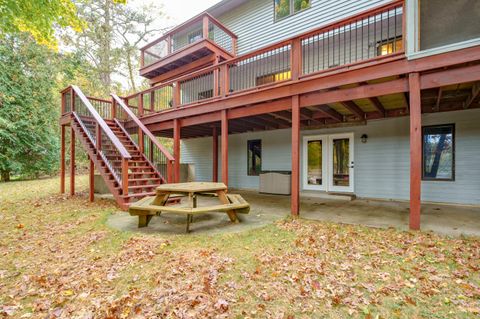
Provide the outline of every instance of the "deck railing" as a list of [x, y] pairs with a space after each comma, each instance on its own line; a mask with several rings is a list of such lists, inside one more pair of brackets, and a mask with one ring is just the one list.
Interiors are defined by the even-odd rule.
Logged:
[[[87, 135], [87, 137], [94, 146], [98, 154], [109, 168], [118, 184], [122, 186], [124, 196], [128, 193], [128, 163], [131, 158], [131, 155], [106, 123], [103, 116], [97, 109], [97, 108], [112, 115], [111, 111], [106, 111], [106, 106], [110, 101], [92, 98], [87, 98], [79, 88], [75, 86], [71, 86], [62, 91], [62, 115], [70, 113], [79, 124]], [[90, 101], [98, 102], [95, 107]], [[114, 163], [120, 159], [120, 165]], [[109, 119], [112, 117], [104, 117]]]
[[143, 116], [169, 108], [190, 105], [212, 98], [221, 98], [283, 82], [292, 81], [323, 73], [381, 60], [402, 55], [404, 51], [405, 34], [404, 1], [396, 1], [362, 13], [349, 18], [280, 42], [255, 51], [191, 73], [147, 90], [125, 97], [133, 111], [140, 106], [131, 101], [143, 101], [147, 95], [151, 105], [157, 105], [157, 100], [165, 95], [159, 93], [169, 87], [169, 96], [161, 102], [161, 107], [147, 110], [143, 105], [143, 111], [137, 116]]
[[233, 55], [236, 53], [236, 43], [237, 39], [235, 35], [214, 18], [207, 13], [204, 13], [189, 21], [175, 28], [158, 39], [141, 48], [141, 67], [143, 68], [161, 60], [169, 55], [181, 50], [201, 40], [208, 40], [213, 42], [226, 51]]
[[124, 119], [121, 123], [118, 119], [115, 119], [119, 125], [130, 138], [138, 147], [141, 153], [143, 153], [152, 166], [156, 168], [162, 178], [162, 183], [173, 182], [174, 173], [173, 168], [175, 159], [170, 153], [146, 127], [142, 123], [127, 106], [121, 98], [114, 94], [112, 94], [112, 98], [116, 105], [116, 112], [117, 118]]

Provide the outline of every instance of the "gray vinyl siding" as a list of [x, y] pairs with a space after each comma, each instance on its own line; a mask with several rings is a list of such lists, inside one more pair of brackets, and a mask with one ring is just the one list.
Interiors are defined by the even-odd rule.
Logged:
[[[369, 122], [367, 125], [341, 128], [302, 131], [302, 136], [353, 132], [355, 161], [354, 180], [355, 194], [360, 197], [386, 199], [409, 200], [409, 117], [403, 117]], [[480, 204], [480, 124], [480, 109], [423, 115], [422, 124], [427, 125], [454, 123], [456, 127], [455, 145], [456, 149], [456, 178], [454, 182], [438, 181], [422, 181], [422, 201], [469, 204]], [[258, 177], [247, 176], [247, 139], [262, 139], [262, 170], [291, 170], [291, 134], [289, 129], [280, 130], [239, 134], [229, 136], [229, 183], [232, 188], [258, 189]], [[182, 163], [194, 163], [197, 181], [210, 181], [212, 177], [212, 138], [199, 138], [182, 141]], [[364, 144], [359, 140], [362, 134], [368, 134], [368, 142]], [[301, 177], [303, 182], [303, 171]]]
[[274, 20], [274, 0], [251, 0], [222, 15], [217, 18], [228, 28], [238, 36], [238, 53], [243, 54], [270, 44], [272, 44], [299, 34], [348, 17], [371, 8], [390, 2], [389, 0], [312, 0], [310, 8], [276, 22]]

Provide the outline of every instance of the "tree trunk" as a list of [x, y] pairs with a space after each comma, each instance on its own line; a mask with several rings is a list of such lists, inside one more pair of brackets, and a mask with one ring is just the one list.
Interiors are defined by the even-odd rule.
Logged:
[[100, 79], [104, 87], [105, 92], [103, 93], [107, 94], [111, 93], [111, 75], [112, 71], [111, 64], [111, 47], [112, 35], [111, 6], [111, 0], [105, 0], [104, 7], [104, 15], [103, 34], [100, 45], [101, 45], [99, 61], [100, 69]]
[[127, 53], [127, 64], [129, 75], [130, 82], [131, 87], [134, 92], [137, 91], [136, 88], [134, 72], [133, 67], [134, 69], [133, 62], [132, 64], [131, 48], [128, 48]]
[[1, 181], [4, 182], [9, 182], [10, 180], [10, 171], [3, 171], [3, 169], [0, 173]]

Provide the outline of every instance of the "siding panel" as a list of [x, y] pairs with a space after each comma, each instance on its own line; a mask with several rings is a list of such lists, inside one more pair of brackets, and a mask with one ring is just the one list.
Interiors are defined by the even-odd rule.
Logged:
[[274, 23], [274, 0], [253, 0], [245, 3], [217, 18], [228, 28], [238, 36], [238, 53], [242, 54], [285, 39], [348, 17], [374, 7], [390, 2], [389, 0], [312, 0], [310, 8]]
[[[392, 119], [372, 121], [367, 125], [345, 128], [301, 131], [302, 136], [354, 132], [355, 136], [355, 192], [358, 197], [409, 200], [409, 117]], [[422, 125], [429, 125], [455, 123], [456, 127], [456, 180], [452, 182], [426, 181], [422, 182], [422, 201], [473, 204], [480, 205], [480, 128], [478, 124], [480, 119], [480, 109], [463, 111], [422, 115]], [[229, 140], [229, 179], [232, 187], [254, 189], [258, 189], [258, 177], [246, 176], [247, 139], [262, 139], [262, 170], [291, 170], [291, 135], [289, 129], [280, 130], [230, 135]], [[211, 180], [211, 165], [212, 143], [211, 138], [199, 138], [182, 141], [182, 163], [195, 163], [197, 180], [206, 181]], [[368, 141], [365, 145], [359, 140], [362, 134], [368, 134]]]

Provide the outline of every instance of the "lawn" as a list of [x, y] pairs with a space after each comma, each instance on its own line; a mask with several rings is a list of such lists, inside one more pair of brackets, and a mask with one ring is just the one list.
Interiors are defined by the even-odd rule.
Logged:
[[87, 178], [83, 176], [78, 179], [79, 195], [73, 199], [58, 194], [59, 179], [48, 179], [0, 184], [0, 317], [15, 318], [316, 318], [324, 317], [333, 318], [357, 317], [362, 318], [471, 318], [480, 316], [480, 238], [449, 238], [426, 233], [413, 233], [317, 222], [285, 220], [272, 225], [238, 234], [204, 235], [144, 235], [116, 231], [105, 226], [106, 217], [119, 210], [109, 201], [87, 202]]

